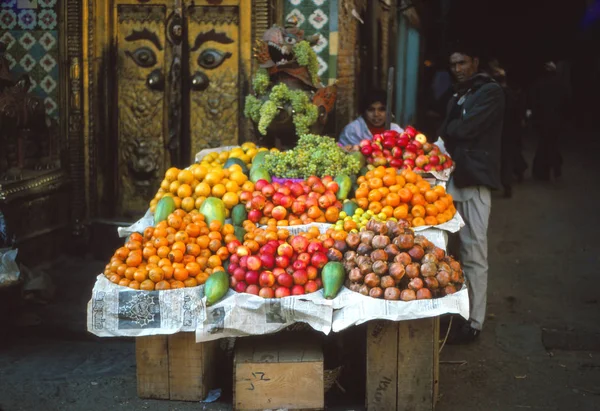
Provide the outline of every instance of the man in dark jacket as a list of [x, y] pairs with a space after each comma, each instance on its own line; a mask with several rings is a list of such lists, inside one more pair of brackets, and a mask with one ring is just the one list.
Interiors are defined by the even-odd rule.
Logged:
[[448, 105], [447, 116], [439, 131], [448, 151], [454, 160], [456, 167], [446, 189], [453, 197], [458, 211], [467, 224], [459, 231], [460, 245], [459, 257], [469, 286], [471, 307], [469, 321], [463, 324], [452, 336], [455, 343], [470, 342], [478, 336], [484, 323], [487, 298], [487, 279], [488, 275], [487, 248], [487, 232], [491, 206], [491, 190], [501, 188], [500, 174], [501, 138], [505, 103], [503, 90], [490, 76], [479, 71], [479, 59], [475, 52], [459, 50], [450, 54], [450, 69], [456, 81], [455, 88], [456, 92]]

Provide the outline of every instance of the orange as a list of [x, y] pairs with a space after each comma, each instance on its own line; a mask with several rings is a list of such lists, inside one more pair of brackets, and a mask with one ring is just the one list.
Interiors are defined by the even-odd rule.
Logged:
[[140, 265], [142, 261], [142, 257], [143, 257], [141, 253], [134, 253], [132, 252], [127, 258], [125, 262], [127, 266], [132, 267], [136, 267]]
[[382, 193], [380, 191], [376, 190], [371, 190], [368, 195], [368, 199], [369, 203], [378, 202], [380, 201], [382, 197]]
[[398, 206], [400, 203], [400, 197], [397, 193], [389, 192], [391, 193], [387, 194], [386, 199], [387, 205], [394, 207]]
[[168, 179], [164, 179], [161, 181], [160, 188], [161, 189], [165, 191], [163, 192], [167, 192], [169, 189], [170, 185], [170, 181], [166, 180]]
[[177, 230], [178, 229], [181, 227], [182, 223], [182, 218], [173, 213], [174, 214], [169, 215], [168, 219], [167, 219], [169, 226]]
[[162, 267], [164, 275], [164, 279], [167, 280], [168, 280], [172, 279], [174, 271], [174, 267], [170, 265], [166, 265]]
[[185, 288], [186, 287], [196, 287], [198, 284], [197, 280], [193, 277], [190, 277], [184, 281]]
[[368, 204], [368, 209], [372, 211], [373, 213], [378, 214], [381, 212], [382, 208], [382, 207], [381, 203], [377, 202], [372, 202]]
[[214, 232], [218, 232], [220, 231], [222, 227], [222, 223], [218, 220], [214, 220], [210, 222], [209, 227], [210, 231]]
[[147, 246], [149, 247], [144, 247], [143, 252], [143, 257], [147, 260], [152, 256], [156, 255], [156, 248], [153, 246]]
[[166, 180], [170, 183], [177, 180], [178, 179], [178, 175], [180, 171], [178, 168], [172, 167], [167, 170], [165, 174], [165, 180]]
[[384, 207], [383, 207], [381, 211], [382, 212], [389, 218], [393, 217], [394, 208], [392, 206], [388, 205]]
[[183, 255], [182, 251], [175, 249], [177, 250], [170, 250], [172, 251], [168, 254], [168, 258], [173, 262], [179, 262], [183, 260]]
[[126, 278], [122, 278], [118, 283], [118, 285], [125, 286], [127, 287], [130, 283], [132, 281]]
[[185, 288], [185, 284], [182, 281], [174, 280], [170, 283], [171, 289]]
[[435, 205], [431, 204], [427, 204], [425, 207], [426, 213], [427, 216], [431, 216], [435, 217], [439, 213], [438, 209]]
[[173, 244], [171, 248], [173, 250], [178, 250], [182, 252], [183, 254], [186, 250], [186, 244], [182, 241], [178, 241], [174, 243]]
[[191, 197], [186, 197], [182, 199], [181, 204], [181, 208], [186, 211], [192, 211], [195, 207], [195, 199]]
[[339, 216], [339, 211], [337, 207], [332, 206], [328, 208], [327, 209], [325, 213], [325, 218], [328, 222], [333, 223], [337, 221]]
[[444, 187], [440, 185], [436, 185], [433, 189], [438, 195], [438, 197], [444, 196], [446, 193], [445, 189]]
[[421, 217], [414, 217], [412, 221], [412, 226], [417, 227], [425, 225], [425, 222], [423, 218]]
[[408, 205], [406, 204], [402, 204], [395, 208], [393, 213], [393, 217], [397, 219], [405, 219], [408, 215]]
[[424, 218], [425, 225], [429, 225], [433, 226], [437, 225], [437, 218], [433, 216], [428, 216]]
[[200, 182], [195, 188], [194, 193], [198, 196], [208, 197], [211, 193], [211, 188], [209, 184], [205, 182]]
[[177, 180], [182, 184], [189, 184], [193, 181], [194, 177], [192, 171], [188, 170], [182, 170], [178, 172]]
[[219, 183], [222, 179], [222, 177], [220, 173], [219, 173], [215, 170], [210, 170], [205, 177], [204, 182], [208, 183], [211, 187]]
[[242, 189], [243, 191], [252, 192], [254, 191], [254, 183], [250, 181], [247, 181], [242, 184]]
[[214, 239], [209, 242], [208, 249], [213, 253], [217, 251], [222, 245], [221, 241], [216, 239]]
[[130, 288], [139, 290], [140, 288], [140, 284], [139, 282], [134, 280], [135, 281], [131, 281], [128, 286]]
[[224, 185], [220, 183], [216, 184], [212, 187], [211, 194], [215, 197], [222, 198], [227, 191], [225, 185]]
[[195, 178], [199, 181], [203, 181], [205, 177], [208, 172], [208, 168], [206, 166], [202, 165], [198, 165], [198, 166], [193, 168], [193, 174]]
[[445, 202], [441, 200], [438, 200], [434, 202], [434, 204], [438, 210], [439, 214], [447, 209], [447, 206]]
[[160, 258], [164, 258], [169, 256], [168, 255], [171, 250], [171, 248], [170, 247], [165, 245], [158, 248], [157, 253], [157, 254]]
[[178, 181], [172, 181], [169, 187], [169, 192], [173, 194], [174, 195], [176, 195], [178, 190], [181, 185], [182, 184]]
[[189, 276], [187, 269], [178, 267], [179, 268], [175, 268], [173, 275], [173, 278], [178, 281], [182, 281], [186, 280]]
[[187, 243], [189, 240], [189, 236], [186, 231], [178, 231], [175, 235], [175, 241], [178, 243]]
[[364, 209], [368, 208], [369, 204], [369, 200], [366, 198], [359, 198], [361, 199], [357, 199], [357, 203], [360, 208]]
[[192, 189], [190, 185], [188, 184], [181, 184], [177, 190], [177, 196], [181, 198], [191, 197], [192, 193]]
[[411, 210], [411, 215], [414, 217], [424, 217], [425, 215], [425, 209], [423, 205], [414, 205]]
[[134, 278], [133, 276], [135, 272], [138, 269], [135, 267], [127, 267], [124, 274], [125, 278], [130, 279], [128, 280], [133, 280]]
[[418, 176], [416, 173], [411, 170], [407, 170], [405, 174], [404, 173], [404, 177], [407, 183], [413, 183], [413, 184], [417, 182]]
[[411, 191], [410, 190], [406, 188], [403, 188], [398, 191], [399, 198], [400, 197], [400, 202], [408, 204], [411, 200], [413, 195]]
[[431, 186], [430, 185], [427, 181], [423, 180], [421, 180], [417, 182], [416, 185], [419, 189], [419, 191], [421, 194], [425, 194], [426, 192], [426, 191], [430, 190]]
[[239, 203], [239, 198], [237, 192], [226, 192], [222, 197], [222, 199], [224, 203], [226, 208], [232, 208]]
[[355, 192], [355, 197], [358, 199], [363, 198], [367, 198], [367, 197], [369, 193], [369, 189], [366, 187], [359, 187]]
[[119, 247], [121, 248], [117, 249], [114, 255], [118, 257], [121, 260], [126, 260], [128, 256], [130, 251], [129, 248], [125, 247]]
[[188, 235], [189, 237], [194, 238], [198, 237], [200, 234], [200, 227], [198, 224], [194, 223], [191, 223], [186, 226], [185, 231]]
[[213, 255], [209, 257], [207, 263], [210, 268], [214, 268], [220, 266], [221, 266], [222, 262], [219, 256], [215, 255]]
[[148, 277], [147, 271], [144, 269], [140, 269], [136, 270], [133, 276], [133, 279], [138, 282], [141, 283], [147, 279]]
[[442, 224], [446, 222], [447, 221], [446, 216], [442, 213], [441, 213], [436, 216], [437, 222], [438, 224]]
[[423, 205], [423, 207], [426, 203], [425, 199], [423, 195], [419, 193], [413, 195], [411, 202], [412, 205]]
[[205, 272], [200, 272], [195, 278], [199, 285], [201, 285], [205, 283], [209, 276], [209, 274]]
[[248, 181], [248, 177], [242, 172], [236, 170], [231, 173], [229, 179], [237, 184], [238, 186], [242, 186], [242, 190], [243, 189], [243, 185]]
[[161, 268], [157, 267], [152, 269], [149, 272], [149, 279], [153, 281], [155, 283], [162, 281], [164, 278], [164, 272]]
[[371, 178], [373, 179], [369, 179], [368, 184], [370, 189], [372, 190], [383, 186], [383, 182], [382, 182], [381, 178]]
[[229, 252], [226, 247], [222, 246], [216, 251], [216, 255], [222, 260], [220, 261], [225, 261], [228, 257], [229, 259]]
[[406, 184], [406, 180], [405, 179], [402, 175], [396, 175], [396, 184], [401, 186], [402, 187]]
[[160, 281], [155, 284], [155, 290], [167, 290], [171, 288], [171, 286], [169, 282], [164, 280], [162, 281]]
[[379, 166], [373, 170], [373, 176], [381, 179], [385, 174], [385, 167], [381, 166]]
[[384, 186], [389, 187], [390, 187], [395, 184], [396, 184], [396, 176], [391, 174], [386, 174], [383, 178], [383, 182]]
[[227, 192], [235, 193], [237, 194], [240, 190], [241, 192], [239, 185], [236, 181], [230, 180], [225, 185]]
[[196, 243], [200, 246], [201, 249], [207, 249], [210, 241], [210, 238], [206, 235], [202, 235], [196, 239]]

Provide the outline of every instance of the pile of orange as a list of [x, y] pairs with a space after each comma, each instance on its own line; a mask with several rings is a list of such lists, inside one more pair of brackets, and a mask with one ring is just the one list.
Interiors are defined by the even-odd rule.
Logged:
[[408, 169], [402, 170], [398, 175], [398, 170], [392, 167], [388, 168], [381, 166], [369, 171], [357, 179], [359, 186], [355, 193], [356, 201], [363, 210], [370, 210], [375, 214], [383, 213], [389, 218], [404, 219], [409, 221], [415, 227], [426, 225], [437, 225], [451, 220], [456, 212], [451, 194], [446, 193], [444, 186], [438, 185], [433, 187], [418, 174]]
[[164, 221], [153, 227], [147, 227], [143, 234], [133, 233], [124, 246], [117, 249], [104, 271], [105, 275], [111, 282], [134, 289], [145, 290], [163, 290], [187, 287], [193, 287], [203, 284], [213, 272], [224, 271], [223, 264], [230, 254], [225, 245], [236, 238], [234, 234], [234, 227], [228, 223], [223, 225], [218, 221], [214, 221], [209, 224], [205, 222], [204, 216], [196, 210], [187, 213], [181, 209], [177, 209]]
[[208, 166], [201, 164], [194, 164], [187, 169], [180, 170], [174, 167], [168, 169], [157, 193], [150, 203], [150, 211], [154, 211], [159, 200], [164, 196], [172, 196], [175, 201], [175, 206], [187, 212], [198, 209], [204, 200], [210, 196], [222, 199], [228, 212], [240, 202], [240, 195], [242, 191], [254, 191], [254, 185], [243, 172], [241, 167], [236, 164], [224, 169], [220, 166]]

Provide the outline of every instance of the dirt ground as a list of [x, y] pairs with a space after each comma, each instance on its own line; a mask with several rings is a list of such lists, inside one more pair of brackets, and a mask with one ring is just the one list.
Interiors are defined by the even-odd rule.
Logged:
[[[557, 183], [540, 183], [529, 178], [515, 186], [513, 199], [494, 198], [489, 237], [489, 254], [490, 264], [488, 318], [479, 341], [468, 346], [445, 346], [441, 354], [439, 411], [492, 410], [596, 410], [600, 408], [600, 324], [598, 288], [594, 282], [598, 276], [600, 239], [596, 231], [600, 225], [598, 182], [600, 175], [597, 158], [600, 142], [571, 136], [566, 141], [563, 179]], [[46, 269], [58, 287], [54, 300], [47, 304], [31, 302], [10, 303], [10, 298], [3, 294], [5, 310], [2, 314], [5, 323], [0, 338], [0, 409], [4, 411], [131, 410], [230, 410], [231, 394], [226, 382], [227, 370], [222, 369], [222, 386], [224, 393], [218, 403], [206, 404], [139, 399], [136, 392], [135, 345], [132, 339], [98, 339], [86, 332], [85, 311], [94, 279], [105, 263], [80, 257], [63, 256]], [[362, 410], [361, 391], [349, 389], [343, 396], [335, 386], [327, 399], [344, 410]], [[346, 376], [344, 385], [352, 379], [364, 385], [359, 376]], [[527, 155], [530, 165], [533, 152], [529, 141]], [[37, 325], [29, 324], [37, 315], [42, 321]]]

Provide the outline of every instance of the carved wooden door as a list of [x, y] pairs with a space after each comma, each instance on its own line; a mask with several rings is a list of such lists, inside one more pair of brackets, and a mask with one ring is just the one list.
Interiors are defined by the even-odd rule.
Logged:
[[116, 178], [117, 214], [123, 216], [141, 216], [160, 185], [166, 169], [172, 165], [187, 166], [193, 162], [195, 153], [205, 148], [236, 144], [239, 138], [240, 104], [243, 84], [250, 58], [250, 27], [249, 20], [251, 0], [116, 0], [113, 9], [115, 25], [116, 87], [115, 111], [117, 142], [117, 174]]

